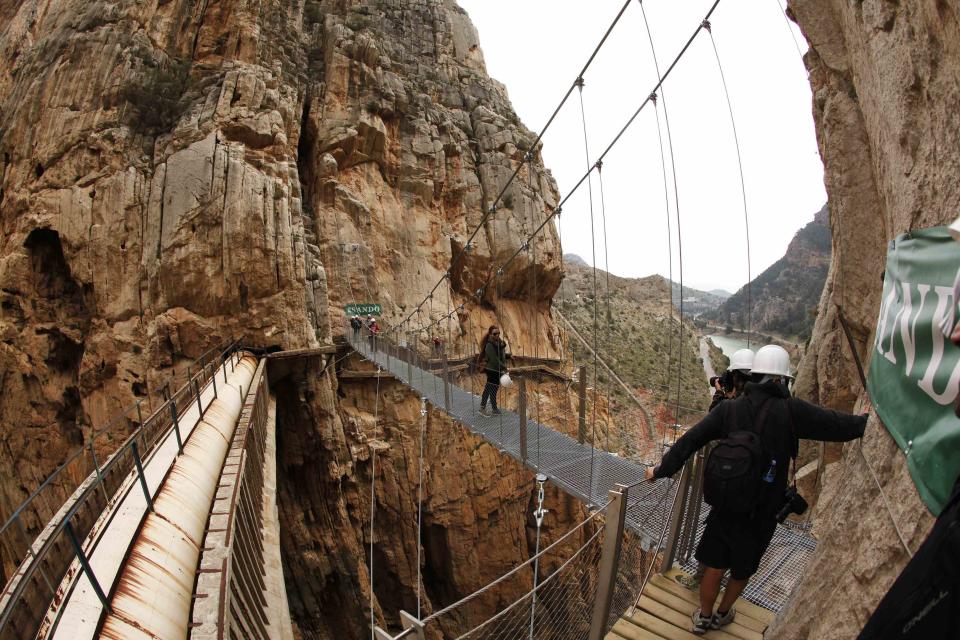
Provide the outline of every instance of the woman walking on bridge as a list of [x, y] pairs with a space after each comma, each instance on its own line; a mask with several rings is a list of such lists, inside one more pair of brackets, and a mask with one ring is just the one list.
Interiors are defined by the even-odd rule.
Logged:
[[[501, 376], [507, 372], [505, 346], [500, 337], [500, 329], [496, 326], [491, 326], [481, 342], [480, 347], [480, 353], [487, 379], [482, 394], [481, 400], [480, 413], [487, 416], [500, 414], [497, 403], [497, 394], [499, 389]], [[486, 405], [489, 398], [492, 412], [487, 412]]]

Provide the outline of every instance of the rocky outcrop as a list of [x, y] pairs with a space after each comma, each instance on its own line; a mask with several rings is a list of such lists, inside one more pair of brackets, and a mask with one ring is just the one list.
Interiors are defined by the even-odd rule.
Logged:
[[831, 253], [831, 239], [828, 224], [828, 212], [826, 204], [815, 216], [813, 220], [795, 234], [783, 256], [751, 281], [749, 288], [750, 303], [748, 316], [747, 285], [723, 302], [716, 311], [709, 311], [703, 315], [704, 319], [723, 325], [744, 328], [750, 325], [753, 331], [771, 333], [805, 342], [810, 337], [817, 309], [829, 268]]
[[[952, 220], [960, 209], [960, 186], [956, 179], [960, 165], [960, 129], [956, 107], [960, 98], [960, 4], [953, 0], [929, 2], [790, 0], [790, 10], [812, 46], [805, 58], [814, 94], [813, 109], [829, 198], [833, 256], [808, 355], [801, 364], [797, 392], [811, 400], [849, 411], [863, 394], [851, 355], [837, 321], [838, 306], [852, 327], [860, 356], [867, 359], [878, 308], [887, 240], [910, 229], [938, 225]], [[882, 500], [854, 444], [835, 452], [840, 461], [825, 468], [821, 501], [814, 520], [821, 542], [790, 608], [782, 614], [773, 638], [853, 638], [907, 560]], [[902, 454], [874, 416], [868, 425], [862, 446], [891, 502], [893, 515], [915, 550], [933, 522], [915, 491]]]
[[[476, 31], [453, 0], [418, 2], [303, 0], [293, 2], [80, 0], [0, 0], [0, 173], [0, 514], [5, 517], [90, 431], [132, 401], [154, 399], [165, 381], [210, 346], [232, 335], [263, 348], [300, 348], [330, 341], [343, 331], [344, 303], [380, 302], [388, 328], [413, 313], [417, 325], [463, 306], [442, 328], [450, 351], [469, 352], [487, 325], [501, 323], [515, 349], [548, 356], [560, 353], [548, 307], [562, 277], [560, 245], [551, 224], [486, 289], [477, 291], [515, 251], [558, 199], [556, 186], [500, 84], [487, 77]], [[334, 637], [368, 618], [364, 521], [368, 506], [370, 426], [378, 402], [370, 384], [344, 385], [316, 370], [311, 378], [280, 385], [280, 515], [286, 526], [284, 559], [296, 624], [303, 638]], [[533, 478], [457, 428], [433, 414], [427, 449], [435, 456], [428, 493], [427, 566], [433, 573], [425, 607], [471, 591], [529, 552], [523, 543]], [[385, 442], [377, 477], [384, 491], [376, 498], [385, 523], [375, 539], [377, 612], [395, 626], [398, 606], [409, 607], [416, 539], [408, 518], [415, 478], [410, 445], [419, 422], [418, 400], [395, 386], [386, 386], [392, 403], [376, 436]], [[524, 157], [530, 158], [460, 259], [472, 231]], [[572, 506], [558, 509], [556, 528], [580, 516]], [[449, 275], [419, 312], [415, 306], [447, 271]], [[118, 435], [134, 425], [116, 424]], [[429, 343], [429, 333], [410, 337]]]

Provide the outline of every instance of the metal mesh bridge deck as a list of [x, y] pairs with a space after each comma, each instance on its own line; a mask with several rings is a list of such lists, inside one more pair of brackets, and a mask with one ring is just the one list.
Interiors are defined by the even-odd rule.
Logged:
[[[616, 484], [635, 485], [643, 479], [646, 464], [621, 457], [594, 447], [529, 418], [525, 421], [527, 458], [522, 457], [520, 417], [516, 412], [501, 408], [501, 415], [485, 416], [479, 412], [479, 396], [452, 383], [445, 392], [443, 378], [417, 366], [419, 359], [404, 350], [388, 347], [379, 337], [377, 349], [366, 336], [351, 336], [347, 339], [355, 351], [384, 370], [492, 445], [537, 473], [543, 473], [560, 489], [591, 507], [601, 507], [607, 503], [609, 490]], [[780, 525], [756, 575], [742, 595], [746, 599], [775, 612], [781, 608], [800, 577], [816, 544], [815, 539], [801, 526]], [[631, 491], [627, 509], [626, 524], [649, 548], [656, 544], [669, 519], [675, 483], [671, 480], [649, 484], [644, 484]], [[702, 535], [709, 507], [702, 503], [697, 521], [695, 543]], [[698, 565], [690, 552], [685, 559], [684, 568], [692, 573]], [[449, 393], [449, 410], [447, 406], [446, 393]]]

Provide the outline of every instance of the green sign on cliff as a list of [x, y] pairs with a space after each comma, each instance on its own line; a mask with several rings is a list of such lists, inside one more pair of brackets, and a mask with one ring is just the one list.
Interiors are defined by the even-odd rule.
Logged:
[[376, 303], [359, 303], [344, 305], [345, 312], [348, 316], [359, 315], [359, 316], [374, 315], [378, 316], [382, 314], [382, 308], [380, 304]]
[[871, 399], [879, 416], [907, 457], [909, 470], [922, 500], [935, 515], [940, 513], [960, 472], [960, 422], [954, 413], [954, 404], [960, 391], [960, 350], [951, 343], [949, 337], [957, 321], [960, 245], [952, 239], [946, 227], [937, 227], [901, 235], [889, 243], [882, 300], [871, 359], [868, 383]]

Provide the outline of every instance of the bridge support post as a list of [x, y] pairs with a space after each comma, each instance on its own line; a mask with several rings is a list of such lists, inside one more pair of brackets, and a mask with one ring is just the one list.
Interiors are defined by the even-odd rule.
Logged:
[[597, 589], [589, 635], [589, 640], [602, 640], [605, 635], [615, 589], [626, 514], [628, 486], [616, 484], [614, 489], [610, 490], [608, 494], [610, 501], [606, 513], [604, 538], [599, 567]]
[[450, 378], [448, 361], [445, 349], [442, 354], [443, 381], [444, 383], [444, 395], [445, 411], [449, 413], [450, 411]]
[[139, 451], [135, 440], [131, 442], [132, 452], [139, 480], [149, 511], [153, 512], [153, 504], [149, 489], [146, 480]]
[[210, 362], [211, 370], [210, 378], [212, 382], [214, 394], [214, 398], [218, 398], [215, 370], [215, 362]]
[[90, 566], [85, 553], [69, 519], [65, 524], [65, 529], [84, 573], [87, 577], [96, 595], [108, 614], [112, 612], [109, 599], [107, 598]]
[[518, 377], [518, 396], [519, 431], [521, 455], [521, 460], [525, 465], [528, 457], [527, 436], [527, 406], [526, 379], [523, 377]]
[[194, 391], [198, 407], [200, 418], [203, 418], [204, 413], [204, 409], [202, 405], [201, 397], [200, 392], [199, 385], [196, 379], [194, 377], [193, 382]]
[[169, 393], [169, 386], [164, 389], [164, 394], [170, 410], [171, 417], [178, 446], [178, 451], [181, 455], [183, 452], [183, 444], [179, 424], [176, 404], [170, 396]]
[[579, 401], [578, 410], [578, 443], [583, 444], [586, 438], [586, 395], [587, 377], [586, 366], [581, 364], [578, 374], [579, 378], [578, 391], [578, 397]]
[[660, 573], [665, 574], [671, 569], [677, 557], [683, 521], [683, 516], [686, 509], [688, 489], [692, 472], [693, 459], [688, 459], [683, 468], [677, 483], [677, 492], [670, 518], [670, 526], [664, 548], [662, 564], [660, 568]]

